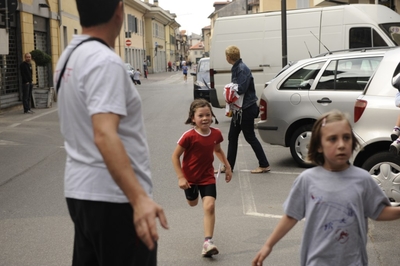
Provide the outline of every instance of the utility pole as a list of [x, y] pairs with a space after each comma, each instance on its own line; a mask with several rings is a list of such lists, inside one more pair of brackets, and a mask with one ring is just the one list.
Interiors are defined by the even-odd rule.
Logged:
[[282, 44], [282, 68], [286, 66], [287, 64], [287, 29], [286, 4], [286, 0], [281, 0], [281, 26]]

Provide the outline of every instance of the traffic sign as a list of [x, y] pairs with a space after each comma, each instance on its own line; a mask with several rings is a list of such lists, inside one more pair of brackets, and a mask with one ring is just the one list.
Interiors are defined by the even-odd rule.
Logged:
[[131, 40], [127, 39], [129, 40], [126, 40], [126, 46], [128, 46], [128, 47], [132, 44]]

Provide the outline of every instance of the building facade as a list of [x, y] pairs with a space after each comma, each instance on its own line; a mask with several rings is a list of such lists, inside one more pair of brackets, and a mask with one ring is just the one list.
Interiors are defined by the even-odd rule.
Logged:
[[[81, 34], [81, 28], [75, 0], [6, 0], [0, 2], [0, 110], [15, 106], [20, 106], [22, 97], [19, 65], [24, 59], [24, 54], [36, 50], [40, 50], [51, 56], [51, 63], [46, 66], [38, 66], [32, 61], [34, 88], [48, 88], [53, 87], [53, 71], [61, 54], [75, 34]], [[153, 0], [153, 4], [147, 0], [123, 0], [125, 8], [125, 20], [119, 36], [116, 40], [115, 51], [124, 61], [143, 71], [145, 61], [147, 65], [149, 73], [156, 73], [166, 71], [167, 61], [171, 58], [176, 57], [177, 51], [176, 34], [179, 30], [180, 25], [175, 21], [176, 15], [164, 10], [158, 6], [158, 0]], [[2, 6], [2, 2], [7, 2], [7, 7]]]

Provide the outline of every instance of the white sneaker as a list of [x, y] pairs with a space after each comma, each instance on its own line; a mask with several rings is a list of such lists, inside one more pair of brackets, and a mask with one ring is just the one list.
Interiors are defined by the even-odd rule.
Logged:
[[391, 134], [391, 138], [393, 142], [394, 141], [398, 138], [400, 137], [400, 129], [396, 127], [395, 127], [392, 132]]
[[210, 240], [205, 241], [203, 245], [202, 254], [205, 257], [211, 257], [213, 255], [217, 255], [219, 252], [216, 246], [214, 245], [213, 240], [209, 239]]
[[389, 151], [395, 155], [398, 155], [400, 150], [400, 140], [398, 139], [396, 139], [390, 146]]

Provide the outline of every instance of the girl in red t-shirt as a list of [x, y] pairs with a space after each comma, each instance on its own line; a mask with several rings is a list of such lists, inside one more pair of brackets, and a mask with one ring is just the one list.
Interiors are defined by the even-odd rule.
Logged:
[[[220, 145], [223, 140], [222, 132], [219, 129], [211, 127], [213, 114], [211, 105], [205, 99], [197, 99], [192, 102], [189, 112], [189, 116], [185, 124], [191, 124], [193, 128], [185, 132], [178, 141], [178, 144], [172, 156], [172, 160], [174, 168], [177, 174], [179, 187], [184, 190], [189, 206], [196, 206], [198, 203], [198, 198], [199, 192], [203, 202], [205, 239], [201, 255], [209, 257], [220, 253], [214, 244], [212, 238], [214, 230], [215, 218], [216, 182], [213, 165], [214, 157], [214, 153], [226, 167], [225, 178], [226, 182], [230, 181], [232, 177], [232, 172], [228, 161]], [[183, 153], [182, 164], [180, 158]]]

